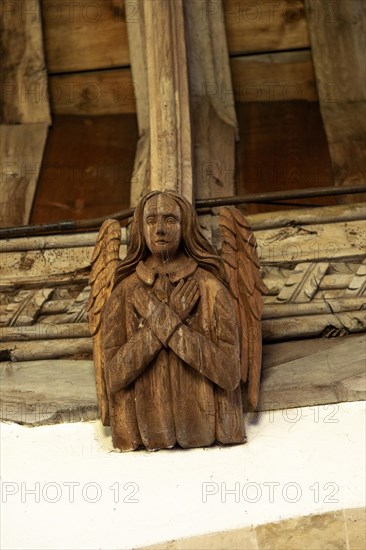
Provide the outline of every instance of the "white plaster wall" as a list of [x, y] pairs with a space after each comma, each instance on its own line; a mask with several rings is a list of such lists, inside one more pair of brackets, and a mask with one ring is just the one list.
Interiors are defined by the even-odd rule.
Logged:
[[96, 422], [29, 428], [11, 424], [1, 424], [1, 546], [2, 550], [19, 549], [124, 549], [176, 538], [275, 521], [285, 518], [349, 507], [363, 507], [365, 500], [365, 406], [361, 402], [265, 413], [247, 426], [248, 444], [236, 447], [127, 453], [123, 454], [111, 452], [109, 441], [103, 437], [100, 424]]

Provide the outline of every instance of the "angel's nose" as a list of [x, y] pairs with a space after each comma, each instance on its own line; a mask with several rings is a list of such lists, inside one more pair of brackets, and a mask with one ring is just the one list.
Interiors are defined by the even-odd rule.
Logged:
[[156, 227], [156, 231], [158, 235], [164, 235], [165, 233], [165, 229], [164, 225], [163, 220], [158, 220]]

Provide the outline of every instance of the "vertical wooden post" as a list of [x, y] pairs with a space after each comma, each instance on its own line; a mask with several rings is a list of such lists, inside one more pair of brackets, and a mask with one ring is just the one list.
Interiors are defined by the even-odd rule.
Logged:
[[182, 0], [145, 0], [144, 7], [147, 67], [150, 107], [151, 187], [157, 189], [177, 191], [191, 201], [193, 197], [193, 185], [190, 110], [184, 18]]
[[147, 71], [147, 62], [146, 58], [147, 54], [145, 29], [144, 6], [144, 0], [136, 0], [136, 17], [132, 18], [127, 18], [129, 50], [132, 75], [136, 101], [136, 105], [139, 136], [137, 147], [131, 184], [130, 197], [130, 202], [131, 206], [135, 206], [143, 194], [145, 194], [150, 188], [150, 125], [149, 102], [149, 95]]
[[237, 125], [225, 26], [221, 10], [213, 10], [208, 0], [137, 0], [138, 14], [133, 21], [128, 21], [128, 32], [132, 72], [135, 90], [140, 138], [137, 148], [133, 178], [131, 185], [131, 204], [135, 205], [142, 194], [150, 189], [173, 189], [185, 195], [188, 199], [231, 195], [235, 193], [235, 141], [237, 137]]
[[184, 21], [182, 0], [153, 0], [145, 0], [144, 7], [146, 42], [147, 69], [150, 103], [151, 185], [153, 189], [174, 190], [186, 197], [191, 202], [193, 197], [192, 168], [191, 128], [189, 105], [189, 92], [186, 48], [184, 32], [185, 27]]
[[41, 18], [39, 0], [28, 2], [4, 2], [0, 24], [0, 44], [1, 56], [0, 75], [2, 95], [0, 103], [1, 161], [0, 186], [0, 217], [2, 226], [28, 223], [43, 154], [48, 128], [51, 121], [47, 85], [47, 76], [43, 48]]

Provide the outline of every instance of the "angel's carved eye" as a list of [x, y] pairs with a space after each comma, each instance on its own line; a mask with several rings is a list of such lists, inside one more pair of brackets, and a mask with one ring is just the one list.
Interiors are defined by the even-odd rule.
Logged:
[[178, 220], [173, 216], [168, 216], [165, 221], [166, 221], [167, 224], [176, 224]]
[[154, 225], [152, 224], [156, 223], [156, 221], [154, 217], [153, 216], [149, 216], [146, 220], [146, 223], [149, 225]]

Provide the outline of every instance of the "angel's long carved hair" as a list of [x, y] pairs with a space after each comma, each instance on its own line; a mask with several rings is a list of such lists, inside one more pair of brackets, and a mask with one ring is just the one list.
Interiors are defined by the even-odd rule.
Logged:
[[186, 255], [193, 258], [199, 266], [215, 275], [220, 281], [226, 284], [226, 277], [223, 262], [211, 245], [204, 236], [200, 228], [197, 216], [192, 206], [185, 198], [178, 194], [171, 191], [162, 192], [160, 191], [153, 191], [145, 195], [141, 200], [136, 207], [130, 230], [130, 237], [127, 250], [127, 254], [125, 258], [119, 265], [115, 273], [114, 288], [124, 279], [134, 272], [138, 263], [146, 258], [150, 253], [145, 241], [143, 227], [143, 216], [144, 208], [148, 200], [156, 195], [163, 194], [169, 196], [179, 205], [182, 216], [182, 242], [184, 251]]

